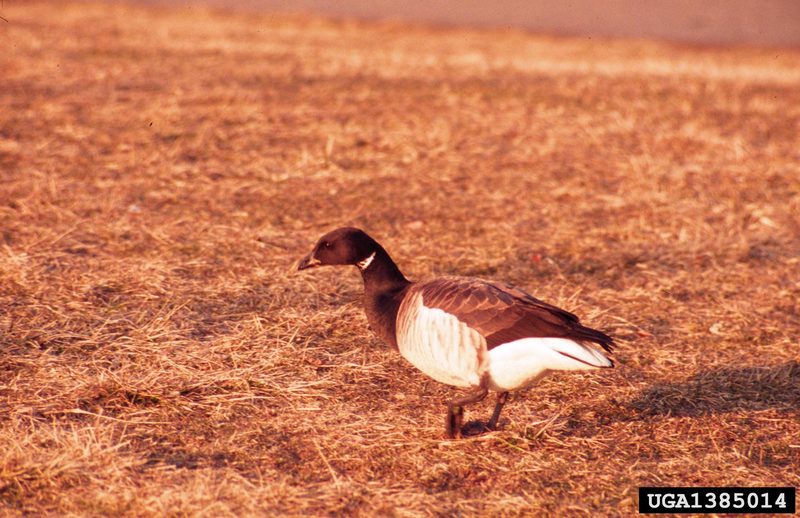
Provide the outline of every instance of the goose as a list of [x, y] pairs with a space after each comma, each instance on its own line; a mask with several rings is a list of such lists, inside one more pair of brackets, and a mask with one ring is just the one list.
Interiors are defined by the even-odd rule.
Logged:
[[323, 235], [308, 254], [299, 261], [297, 269], [301, 270], [328, 265], [355, 265], [363, 277], [365, 311], [371, 329], [384, 342], [398, 350], [401, 355], [419, 370], [436, 381], [467, 390], [465, 395], [453, 398], [447, 405], [445, 432], [448, 438], [461, 437], [464, 406], [484, 399], [490, 391], [497, 393], [495, 408], [485, 428], [494, 431], [510, 392], [530, 387], [550, 371], [611, 368], [614, 364], [606, 354], [612, 351], [613, 339], [603, 332], [584, 326], [574, 314], [542, 301], [508, 284], [474, 278], [447, 276], [421, 282], [410, 282], [381, 245], [360, 228], [342, 227]]

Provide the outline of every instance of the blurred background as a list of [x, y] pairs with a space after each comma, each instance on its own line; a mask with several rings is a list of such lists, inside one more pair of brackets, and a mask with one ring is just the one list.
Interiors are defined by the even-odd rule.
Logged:
[[800, 46], [800, 1], [794, 0], [562, 0], [504, 0], [493, 2], [478, 0], [411, 0], [403, 2], [388, 0], [291, 0], [137, 0], [142, 3], [190, 6], [205, 5], [236, 9], [315, 13], [369, 19], [391, 19], [447, 25], [467, 25], [489, 27], [513, 27], [560, 35], [653, 38], [690, 43]]

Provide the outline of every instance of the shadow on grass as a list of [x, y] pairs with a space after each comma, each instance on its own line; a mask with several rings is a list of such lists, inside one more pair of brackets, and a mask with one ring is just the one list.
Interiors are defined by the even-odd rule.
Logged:
[[640, 412], [642, 416], [655, 415], [666, 415], [696, 417], [711, 414], [738, 411], [775, 409], [793, 412], [800, 412], [800, 362], [792, 361], [783, 364], [771, 366], [732, 368], [722, 368], [703, 371], [684, 381], [656, 384], [645, 390], [627, 405], [631, 408]]

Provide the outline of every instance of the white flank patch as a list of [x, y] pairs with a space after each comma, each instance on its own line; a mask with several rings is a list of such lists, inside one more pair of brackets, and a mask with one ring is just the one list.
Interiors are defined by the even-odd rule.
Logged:
[[442, 310], [423, 306], [421, 294], [416, 294], [403, 301], [398, 315], [397, 330], [398, 346], [402, 356], [424, 373], [439, 382], [458, 387], [473, 387], [479, 385], [486, 365], [479, 365], [479, 351], [485, 350], [485, 341], [482, 336], [452, 315]]
[[358, 268], [361, 270], [366, 270], [374, 259], [374, 258], [376, 254], [374, 251], [372, 254], [365, 259], [357, 263]]
[[488, 369], [490, 389], [496, 391], [508, 391], [530, 386], [550, 370], [580, 370], [611, 367], [612, 363], [602, 352], [589, 346], [585, 346], [571, 340], [560, 338], [526, 338], [499, 345], [488, 352], [489, 364]]

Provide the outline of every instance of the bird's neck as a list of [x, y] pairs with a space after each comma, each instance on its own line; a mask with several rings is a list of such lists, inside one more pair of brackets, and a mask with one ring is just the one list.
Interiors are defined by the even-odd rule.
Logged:
[[374, 255], [367, 258], [358, 266], [363, 278], [366, 291], [376, 293], [389, 290], [402, 289], [410, 283], [401, 272], [393, 260], [383, 248], [380, 247], [375, 250]]
[[385, 250], [378, 248], [375, 252], [375, 256], [363, 267], [359, 266], [365, 286], [365, 308], [368, 320], [374, 332], [382, 339], [390, 345], [397, 347], [396, 334], [396, 319], [399, 308], [406, 290], [411, 283], [406, 279], [397, 266]]

